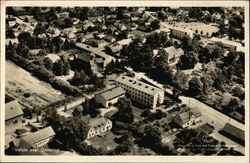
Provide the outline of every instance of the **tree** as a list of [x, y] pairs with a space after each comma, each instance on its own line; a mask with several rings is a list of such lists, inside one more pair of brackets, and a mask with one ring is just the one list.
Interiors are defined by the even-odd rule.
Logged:
[[88, 19], [88, 15], [89, 15], [88, 12], [89, 14], [89, 10], [88, 7], [83, 7], [80, 13], [79, 18], [81, 21], [87, 20]]
[[47, 57], [44, 59], [44, 65], [47, 69], [51, 71], [52, 69], [53, 71], [53, 64], [52, 60]]
[[228, 104], [227, 107], [226, 105], [224, 110], [227, 114], [228, 113], [235, 111], [238, 107], [239, 109], [240, 103], [236, 98], [231, 98], [231, 99]]
[[134, 117], [131, 106], [131, 102], [130, 99], [126, 98], [120, 98], [118, 101], [118, 112], [115, 113], [111, 118], [111, 119], [115, 121], [119, 121], [127, 123], [132, 123], [134, 121]]
[[144, 131], [145, 134], [144, 135], [142, 139], [143, 146], [148, 147], [156, 146], [161, 143], [161, 134], [158, 128], [154, 126], [150, 125], [146, 125]]
[[211, 78], [208, 74], [205, 73], [203, 74], [202, 75], [200, 78], [201, 83], [202, 81], [203, 87], [203, 93], [204, 95], [208, 94], [211, 90], [211, 89], [213, 82]]
[[157, 15], [158, 13], [158, 18], [162, 20], [165, 20], [166, 16], [166, 13], [165, 12], [161, 10], [161, 11], [158, 12]]
[[30, 33], [28, 32], [22, 32], [18, 35], [18, 39], [19, 43], [24, 44], [30, 47], [31, 47], [32, 37]]
[[57, 36], [58, 37], [54, 37], [52, 40], [52, 45], [54, 45], [56, 49], [55, 50], [56, 53], [60, 52], [62, 48], [63, 44], [63, 39], [62, 41], [61, 37]]
[[203, 90], [203, 85], [199, 78], [197, 77], [192, 77], [190, 81], [188, 82], [189, 88], [189, 94], [192, 96], [196, 96], [201, 94]]
[[12, 28], [10, 28], [6, 30], [6, 38], [12, 38], [12, 39], [16, 37]]
[[73, 78], [70, 80], [70, 84], [76, 86], [80, 86], [88, 83], [90, 78], [87, 76], [83, 70], [79, 70], [81, 71], [76, 71]]
[[185, 90], [187, 87], [188, 76], [181, 71], [179, 70], [178, 69], [175, 75], [174, 74], [173, 83], [174, 87], [180, 90]]
[[159, 20], [155, 20], [157, 19], [153, 20], [150, 24], [150, 25], [153, 29], [154, 30], [159, 29], [160, 28], [160, 24]]
[[183, 70], [188, 69], [193, 69], [196, 64], [198, 61], [198, 59], [197, 54], [192, 51], [191, 51], [186, 54], [181, 56], [177, 66], [181, 69]]
[[53, 67], [53, 71], [56, 76], [59, 76], [64, 75], [64, 66], [63, 61], [59, 60], [60, 61], [55, 62]]
[[64, 21], [64, 28], [71, 28], [73, 26], [73, 22], [71, 18], [69, 17], [67, 18], [66, 18], [62, 21]]

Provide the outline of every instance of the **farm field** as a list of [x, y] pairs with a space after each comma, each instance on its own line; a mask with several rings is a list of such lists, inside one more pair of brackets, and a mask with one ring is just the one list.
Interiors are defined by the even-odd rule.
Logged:
[[17, 66], [13, 63], [9, 61], [6, 61], [6, 78], [5, 82], [6, 86], [5, 85], [6, 94], [18, 100], [20, 104], [24, 107], [28, 107], [31, 108], [45, 106], [51, 103], [62, 99], [66, 97], [62, 94], [62, 92], [58, 91], [53, 88], [48, 84], [39, 80], [31, 75], [30, 73], [21, 68]]

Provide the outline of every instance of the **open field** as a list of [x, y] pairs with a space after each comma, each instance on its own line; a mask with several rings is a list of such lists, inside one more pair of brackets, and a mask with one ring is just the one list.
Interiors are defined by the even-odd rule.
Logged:
[[5, 80], [6, 88], [6, 94], [7, 94], [17, 99], [22, 106], [31, 108], [45, 106], [51, 103], [62, 99], [66, 97], [62, 93], [61, 92], [54, 89], [48, 84], [41, 81], [34, 77], [28, 72], [21, 68], [17, 66], [13, 63], [9, 61], [6, 61], [6, 82]]

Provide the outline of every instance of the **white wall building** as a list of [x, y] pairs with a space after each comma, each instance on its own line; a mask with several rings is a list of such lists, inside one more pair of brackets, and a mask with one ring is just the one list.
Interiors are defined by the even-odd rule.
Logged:
[[215, 37], [212, 37], [211, 40], [213, 42], [219, 42], [226, 48], [232, 49], [233, 50], [240, 51], [244, 52], [244, 48], [241, 43], [237, 42], [224, 39]]
[[110, 120], [103, 117], [97, 117], [95, 118], [94, 118], [88, 121], [87, 123], [89, 127], [88, 133], [87, 134], [87, 138], [85, 139], [88, 139], [96, 136], [99, 135], [103, 134], [110, 130], [112, 127], [112, 121], [110, 121]]
[[55, 135], [54, 131], [51, 126], [45, 128], [35, 132], [31, 134], [29, 134], [22, 138], [24, 140], [30, 144], [33, 148], [36, 148], [41, 147], [47, 144], [52, 140], [53, 140], [53, 139]]
[[117, 102], [120, 97], [124, 97], [126, 92], [125, 91], [125, 90], [120, 87], [117, 87], [113, 88], [102, 91], [99, 93], [95, 95], [96, 102], [101, 104], [105, 107], [109, 107], [109, 105], [113, 105], [113, 104], [117, 103]]
[[189, 29], [177, 27], [172, 27], [174, 28], [170, 28], [172, 36], [179, 39], [182, 39], [187, 36], [191, 38], [191, 40], [194, 36], [193, 35], [193, 31]]
[[132, 100], [136, 101], [144, 105], [154, 109], [157, 107], [157, 104], [162, 104], [164, 101], [164, 90], [162, 90], [158, 88], [129, 77], [127, 76], [119, 76], [115, 81], [116, 85], [123, 88], [128, 94], [130, 94]]

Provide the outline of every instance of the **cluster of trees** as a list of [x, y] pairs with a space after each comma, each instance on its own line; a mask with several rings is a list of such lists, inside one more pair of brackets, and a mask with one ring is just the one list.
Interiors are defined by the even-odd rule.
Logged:
[[[177, 134], [176, 135], [176, 139], [174, 140], [174, 144], [175, 148], [183, 148], [183, 147], [193, 153], [197, 154], [202, 153], [205, 155], [210, 155], [215, 154], [219, 151], [218, 150], [216, 146], [218, 144], [218, 140], [214, 139], [213, 137], [209, 136], [204, 133], [200, 133], [193, 129], [184, 129]], [[204, 137], [206, 136], [206, 139], [209, 139], [209, 141], [205, 141], [201, 138]]]
[[43, 81], [50, 83], [54, 88], [59, 90], [68, 95], [70, 95], [77, 96], [82, 94], [82, 91], [60, 80], [55, 79], [55, 78], [54, 74], [50, 71], [43, 65], [38, 65], [28, 60], [24, 57], [20, 55], [18, 55], [14, 46], [13, 46], [11, 42], [6, 48], [6, 58], [9, 59], [19, 66], [30, 72], [36, 77]]
[[150, 121], [151, 122], [155, 120], [158, 120], [164, 117], [166, 117], [166, 113], [160, 110], [156, 110], [155, 114], [154, 112], [153, 114], [150, 110], [146, 110], [141, 113], [141, 117], [145, 117], [144, 122]]
[[132, 110], [132, 103], [130, 99], [126, 97], [122, 98], [120, 98], [117, 103], [118, 110], [119, 111], [115, 113], [111, 118], [111, 119], [114, 123], [115, 125], [117, 121], [118, 122], [119, 122], [131, 124], [134, 120], [134, 116]]
[[104, 151], [94, 148], [91, 146], [89, 146], [83, 142], [82, 141], [87, 137], [88, 127], [85, 121], [79, 118], [75, 117], [69, 119], [65, 119], [65, 118], [57, 114], [57, 111], [54, 109], [48, 109], [45, 115], [47, 116], [43, 119], [47, 122], [47, 125], [52, 126], [56, 134], [55, 138], [65, 145], [66, 149], [73, 149], [83, 155], [101, 155], [105, 152]]

